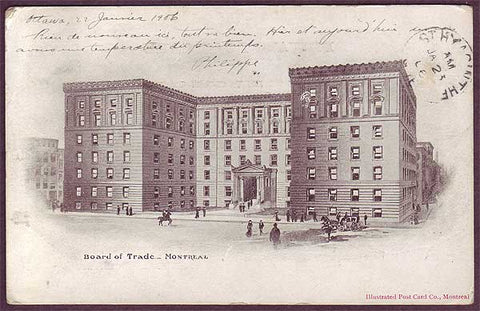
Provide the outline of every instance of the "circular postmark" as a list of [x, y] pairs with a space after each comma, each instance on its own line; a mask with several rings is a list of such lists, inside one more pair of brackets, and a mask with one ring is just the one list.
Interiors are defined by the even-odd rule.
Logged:
[[473, 53], [470, 44], [454, 29], [447, 27], [439, 27], [412, 28], [411, 35], [405, 44], [407, 55], [407, 70], [410, 79], [410, 83], [425, 93], [425, 97], [432, 102], [437, 103], [455, 98], [466, 90], [473, 80]]

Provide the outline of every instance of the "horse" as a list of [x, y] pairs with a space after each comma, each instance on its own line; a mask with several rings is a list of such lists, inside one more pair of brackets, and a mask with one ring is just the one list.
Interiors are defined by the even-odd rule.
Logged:
[[168, 221], [168, 226], [172, 223], [172, 219], [169, 217], [160, 216], [157, 218], [159, 221], [159, 225], [163, 226], [163, 222], [166, 221]]

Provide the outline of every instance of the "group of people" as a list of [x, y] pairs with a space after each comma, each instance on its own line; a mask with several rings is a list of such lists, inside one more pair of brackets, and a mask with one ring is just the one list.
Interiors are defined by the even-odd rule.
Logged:
[[132, 216], [133, 214], [133, 210], [131, 206], [129, 207], [124, 208], [123, 206], [117, 205], [117, 215], [120, 215], [121, 210], [125, 210], [125, 214], [128, 216]]
[[[287, 210], [286, 215], [287, 222], [295, 222], [299, 221], [302, 222], [306, 221], [306, 216], [304, 212], [302, 212], [296, 213], [298, 212], [294, 209], [292, 210]], [[314, 211], [312, 213], [313, 219], [316, 223], [318, 221], [316, 212]]]
[[[196, 210], [195, 215], [195, 219], [198, 219], [200, 216], [200, 207], [197, 207]], [[206, 208], [204, 205], [201, 209], [203, 214], [203, 217], [206, 217]]]
[[[246, 212], [245, 211], [245, 202], [241, 202], [238, 204], [239, 210], [242, 213]], [[247, 209], [250, 209], [251, 206], [253, 206], [253, 202], [252, 200], [248, 200], [246, 203]]]
[[[280, 231], [278, 227], [277, 223], [274, 223], [272, 228], [270, 232], [269, 240], [273, 243], [274, 247], [276, 248], [281, 241], [280, 238]], [[247, 229], [246, 236], [250, 238], [253, 234], [253, 221], [249, 220], [247, 224]], [[259, 235], [263, 235], [263, 232], [265, 225], [261, 219], [258, 224], [259, 231]]]

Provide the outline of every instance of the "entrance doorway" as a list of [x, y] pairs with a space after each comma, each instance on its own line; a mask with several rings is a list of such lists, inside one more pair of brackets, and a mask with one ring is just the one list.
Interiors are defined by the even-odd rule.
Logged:
[[255, 177], [248, 177], [244, 178], [243, 192], [243, 197], [246, 202], [257, 198], [257, 178]]

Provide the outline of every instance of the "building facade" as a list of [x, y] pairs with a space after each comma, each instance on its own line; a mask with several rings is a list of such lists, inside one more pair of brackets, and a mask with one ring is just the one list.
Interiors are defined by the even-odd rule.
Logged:
[[292, 173], [291, 202], [292, 208], [309, 211], [315, 211], [321, 215], [333, 216], [338, 213], [356, 216], [376, 218], [386, 221], [399, 222], [409, 219], [413, 212], [416, 190], [416, 98], [407, 78], [403, 63], [399, 61], [382, 63], [315, 67], [290, 69], [292, 92], [293, 122], [292, 135]]
[[417, 196], [416, 99], [401, 61], [379, 63], [289, 69], [292, 94], [277, 94], [213, 97], [196, 97], [143, 79], [105, 82], [70, 83], [64, 84], [66, 117], [65, 122], [65, 200], [67, 208], [79, 210], [109, 210], [118, 207], [133, 207], [134, 211], [177, 210], [187, 210], [198, 206], [235, 208], [239, 203], [246, 202], [266, 208], [292, 208], [332, 216], [338, 213], [372, 217], [384, 221], [401, 222], [411, 217]]
[[196, 205], [195, 182], [195, 98], [189, 95], [142, 79], [121, 81], [81, 83], [64, 83], [65, 102], [65, 207], [72, 210], [115, 210], [119, 205], [123, 209], [131, 207], [134, 212], [160, 210], [168, 207], [173, 209]]
[[57, 139], [39, 138], [32, 137], [25, 140], [26, 149], [30, 159], [27, 170], [26, 179], [26, 183], [30, 190], [37, 192], [42, 199], [50, 206], [63, 203], [64, 164], [64, 149], [59, 149], [58, 146], [59, 141]]
[[417, 152], [417, 203], [421, 205], [425, 205], [433, 202], [437, 190], [440, 178], [440, 170], [439, 166], [434, 159], [433, 155], [434, 149], [433, 145], [429, 142], [417, 142], [416, 146]]

